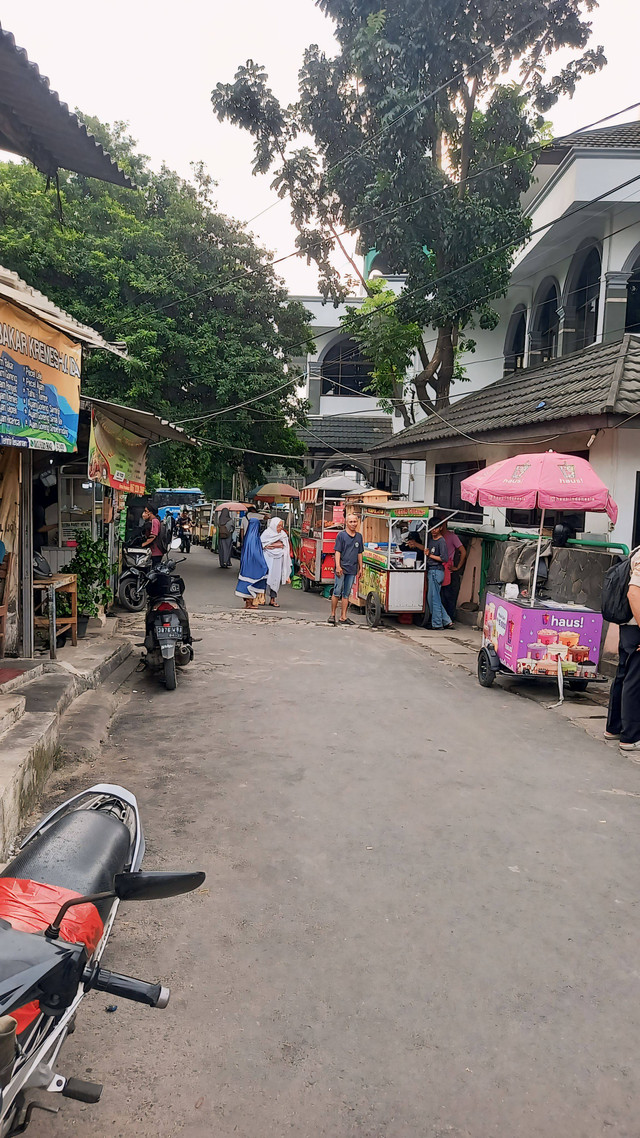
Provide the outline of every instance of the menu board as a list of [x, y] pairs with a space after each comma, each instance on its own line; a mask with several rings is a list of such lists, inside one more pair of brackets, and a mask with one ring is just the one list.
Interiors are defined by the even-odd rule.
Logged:
[[7, 302], [0, 301], [0, 445], [43, 450], [71, 452], [76, 450], [78, 424], [81, 359], [81, 347], [58, 330]]

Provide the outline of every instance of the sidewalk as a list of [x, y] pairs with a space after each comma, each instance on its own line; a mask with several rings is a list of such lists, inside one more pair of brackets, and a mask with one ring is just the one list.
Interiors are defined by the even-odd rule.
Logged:
[[0, 856], [4, 856], [18, 832], [23, 818], [32, 805], [39, 790], [56, 762], [64, 714], [82, 693], [95, 689], [132, 655], [132, 643], [117, 633], [117, 621], [110, 621], [103, 629], [92, 631], [74, 647], [67, 645], [59, 650], [57, 660], [52, 662], [47, 655], [31, 660], [0, 658]]
[[[591, 685], [586, 693], [577, 693], [564, 686], [564, 701], [559, 707], [553, 707], [558, 701], [557, 684], [506, 676], [496, 678], [493, 688], [486, 691], [487, 697], [500, 690], [532, 700], [540, 705], [549, 707], [551, 713], [559, 714], [587, 732], [591, 737], [604, 743], [603, 734], [606, 721], [609, 690], [609, 683]], [[451, 631], [431, 631], [416, 627], [402, 626], [398, 624], [393, 627], [396, 632], [420, 647], [434, 652], [451, 666], [460, 667], [475, 677], [477, 669], [477, 659], [482, 640], [482, 633], [478, 630], [460, 625]]]

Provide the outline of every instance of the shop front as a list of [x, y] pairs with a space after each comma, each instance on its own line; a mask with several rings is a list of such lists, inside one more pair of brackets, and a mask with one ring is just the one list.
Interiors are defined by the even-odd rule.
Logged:
[[40, 603], [43, 590], [34, 584], [34, 554], [52, 546], [60, 555], [52, 559], [51, 572], [58, 572], [69, 558], [71, 535], [84, 525], [94, 529], [100, 512], [101, 487], [97, 492], [88, 479], [86, 460], [81, 464], [80, 382], [83, 346], [122, 354], [90, 328], [80, 324], [12, 273], [0, 268], [0, 654], [33, 657], [35, 604]]

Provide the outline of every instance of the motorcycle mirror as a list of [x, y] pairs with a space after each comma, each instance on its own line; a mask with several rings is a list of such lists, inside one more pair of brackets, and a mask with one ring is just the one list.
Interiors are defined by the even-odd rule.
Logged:
[[151, 900], [162, 899], [190, 892], [200, 887], [205, 880], [205, 872], [155, 872], [139, 871], [118, 873], [114, 878], [114, 893], [121, 900]]

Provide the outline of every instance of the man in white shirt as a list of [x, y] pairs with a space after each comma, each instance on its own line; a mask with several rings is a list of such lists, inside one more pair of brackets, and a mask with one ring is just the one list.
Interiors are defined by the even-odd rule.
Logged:
[[631, 570], [629, 586], [627, 595], [633, 616], [630, 622], [620, 626], [619, 653], [618, 669], [610, 692], [609, 711], [605, 734], [606, 740], [619, 740], [620, 750], [635, 762], [640, 764], [640, 549], [631, 556]]

